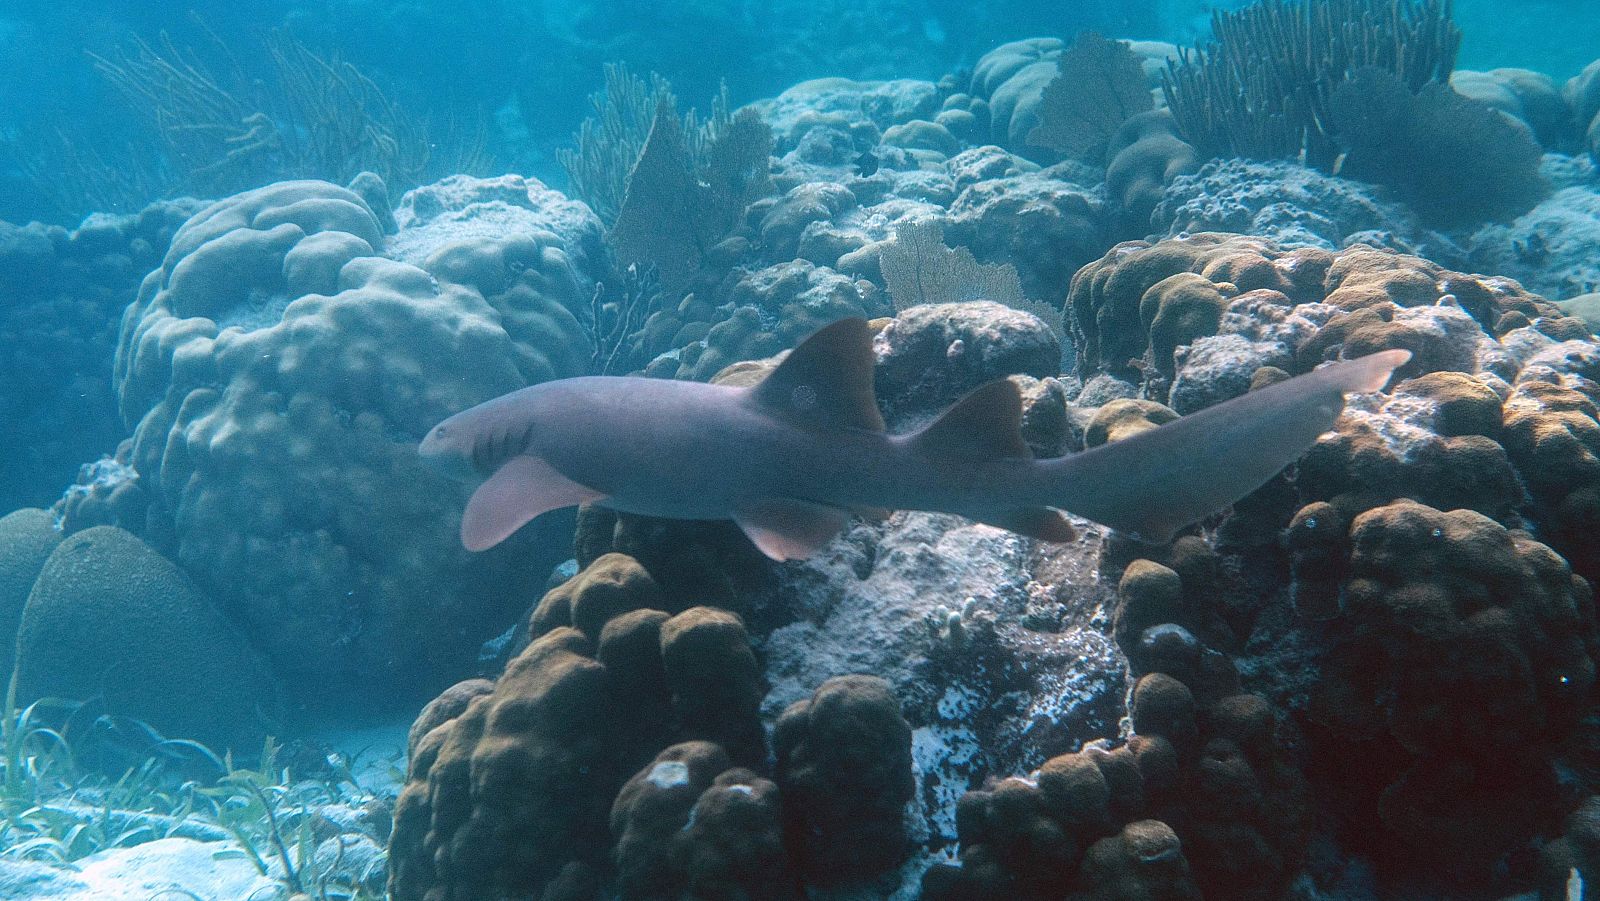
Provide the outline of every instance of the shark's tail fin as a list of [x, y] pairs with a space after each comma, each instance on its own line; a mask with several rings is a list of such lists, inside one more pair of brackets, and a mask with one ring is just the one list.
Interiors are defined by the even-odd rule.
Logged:
[[1347, 361], [1342, 361], [1188, 415], [1166, 425], [1056, 461], [1048, 461], [1050, 504], [1092, 520], [1151, 541], [1167, 541], [1179, 530], [1242, 499], [1308, 451], [1319, 435], [1331, 429], [1343, 408], [1345, 393], [1380, 391], [1395, 370], [1411, 359], [1409, 350], [1389, 350]]

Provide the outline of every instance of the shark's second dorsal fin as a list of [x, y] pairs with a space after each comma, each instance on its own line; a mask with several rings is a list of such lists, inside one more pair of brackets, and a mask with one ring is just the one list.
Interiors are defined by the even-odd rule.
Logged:
[[876, 403], [873, 385], [875, 360], [869, 326], [862, 318], [839, 320], [819, 330], [793, 350], [763, 381], [751, 389], [752, 402], [769, 411], [812, 427], [825, 428], [851, 427], [883, 432], [885, 425]]
[[996, 379], [970, 392], [937, 419], [909, 439], [917, 454], [934, 459], [964, 459], [1031, 458], [1032, 454], [1021, 434], [1022, 406], [1020, 391], [1014, 383], [1006, 379]]

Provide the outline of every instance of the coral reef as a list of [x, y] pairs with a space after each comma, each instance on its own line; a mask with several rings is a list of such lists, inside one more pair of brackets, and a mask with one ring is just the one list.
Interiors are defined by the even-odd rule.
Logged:
[[[1332, 645], [1308, 707], [1311, 721], [1327, 733], [1322, 781], [1359, 834], [1377, 827], [1382, 838], [1366, 834], [1379, 858], [1401, 858], [1404, 866], [1483, 881], [1493, 861], [1554, 823], [1560, 811], [1558, 748], [1584, 713], [1595, 681], [1597, 638], [1592, 590], [1549, 547], [1509, 531], [1484, 515], [1462, 509], [1447, 513], [1413, 502], [1401, 501], [1361, 513], [1350, 523], [1340, 613], [1330, 626]], [[1354, 747], [1369, 748], [1373, 764], [1356, 772], [1335, 763]]]
[[876, 339], [877, 364], [875, 370], [876, 394], [896, 428], [910, 428], [918, 415], [927, 416], [945, 409], [970, 391], [991, 380], [1015, 375], [1043, 379], [1059, 374], [1062, 348], [1051, 323], [1025, 311], [986, 301], [921, 305], [904, 310], [885, 325]]
[[1178, 136], [1176, 124], [1170, 112], [1163, 108], [1130, 117], [1114, 136], [1108, 149], [1109, 160], [1106, 178], [1106, 190], [1121, 218], [1136, 235], [1149, 229], [1152, 214], [1162, 200], [1164, 189], [1180, 176], [1191, 174], [1198, 168], [1200, 159], [1194, 147]]
[[789, 870], [783, 844], [783, 826], [777, 785], [747, 769], [735, 768], [719, 746], [706, 742], [687, 742], [668, 747], [623, 786], [611, 810], [617, 889], [622, 898], [695, 897], [735, 897], [761, 901], [783, 901], [800, 897], [799, 884]]
[[1600, 59], [1585, 67], [1581, 73], [1568, 81], [1563, 88], [1562, 95], [1571, 112], [1573, 122], [1581, 137], [1581, 142], [1595, 161], [1600, 165]]
[[0, 441], [0, 510], [49, 505], [71, 479], [80, 464], [112, 448], [123, 434], [116, 410], [110, 363], [116, 343], [116, 322], [122, 308], [132, 300], [143, 274], [160, 264], [175, 231], [201, 204], [190, 199], [156, 203], [133, 215], [95, 214], [73, 230], [36, 223], [20, 227], [0, 221], [0, 366], [7, 389], [0, 393], [0, 414], [9, 425]]
[[1040, 98], [1039, 123], [1027, 136], [1028, 144], [1043, 146], [1095, 165], [1105, 161], [1108, 143], [1128, 118], [1151, 109], [1153, 102], [1139, 58], [1125, 42], [1109, 40], [1093, 32], [1085, 32], [1057, 59], [1058, 74], [1044, 89]]
[[[1387, 185], [1426, 221], [1441, 227], [1457, 227], [1515, 216], [1528, 211], [1548, 193], [1548, 185], [1540, 173], [1541, 147], [1527, 127], [1512, 121], [1485, 103], [1461, 95], [1445, 84], [1429, 83], [1418, 90], [1407, 85], [1396, 74], [1371, 68], [1355, 72], [1337, 88], [1329, 101], [1327, 115], [1338, 128], [1343, 154], [1340, 171], [1345, 176]], [[1458, 190], [1462, 182], [1475, 186], [1469, 193]]]
[[1423, 231], [1410, 211], [1361, 184], [1329, 176], [1311, 168], [1284, 161], [1262, 162], [1233, 159], [1208, 162], [1196, 174], [1179, 176], [1169, 184], [1150, 223], [1167, 238], [1202, 232], [1230, 232], [1268, 238], [1280, 247], [1313, 246], [1331, 251], [1357, 243], [1422, 255], [1438, 261], [1449, 258], [1444, 239]]
[[[709, 115], [687, 114], [665, 79], [607, 66], [587, 124], [563, 107], [612, 58], [641, 68], [680, 52], [683, 31], [580, 3], [536, 16], [485, 8], [481, 28], [539, 34], [540, 67], [494, 49], [458, 65], [495, 87], [495, 132], [534, 167], [559, 156], [573, 196], [528, 177], [454, 175], [390, 201], [391, 178], [270, 183], [215, 202], [176, 201], [69, 229], [0, 226], [1, 367], [18, 378], [4, 399], [10, 432], [0, 519], [0, 639], [16, 649], [19, 697], [73, 696], [79, 719], [236, 746], [318, 715], [413, 713], [392, 832], [348, 823], [387, 822], [385, 811], [309, 805], [269, 879], [317, 898], [317, 873], [359, 868], [363, 891], [406, 901], [519, 898], [1275, 901], [1317, 897], [1563, 897], [1573, 873], [1600, 880], [1599, 633], [1591, 584], [1600, 572], [1600, 341], [1594, 337], [1600, 62], [1564, 85], [1528, 69], [1453, 70], [1459, 34], [1444, 0], [1268, 0], [1219, 6], [1203, 47], [1108, 39], [1079, 27], [1102, 13], [1067, 3], [1054, 38], [949, 29], [999, 15], [923, 4], [806, 4], [807, 27], [788, 0], [762, 12], [761, 34], [804, 38], [730, 59], [758, 33], [748, 12], [705, 3], [673, 10], [697, 26], [696, 52], [728, 64], [728, 87], [663, 67]], [[549, 378], [627, 374], [752, 386], [809, 333], [846, 316], [870, 320], [878, 413], [903, 435], [997, 378], [1017, 388], [1027, 449], [1044, 458], [1118, 442], [1336, 360], [1398, 347], [1412, 354], [1388, 387], [1353, 397], [1308, 454], [1257, 492], [1158, 546], [1074, 520], [1071, 540], [1051, 544], [950, 515], [864, 509], [810, 559], [772, 563], [730, 522], [664, 521], [594, 505], [543, 519], [494, 552], [469, 556], [457, 536], [464, 490], [420, 469], [415, 444], [443, 416]], [[182, 72], [172, 45], [101, 65], [135, 91], [160, 72], [183, 76], [164, 107], [212, 96], [222, 104], [194, 140], [221, 183], [268, 160], [325, 158], [328, 134], [282, 114], [254, 120], [206, 64]], [[387, 105], [340, 134], [393, 139], [316, 165], [421, 171], [413, 134]], [[382, 102], [355, 68], [281, 44], [273, 68], [327, 62], [332, 106]], [[6, 803], [0, 838], [67, 834], [51, 805]], [[26, 782], [58, 764], [34, 711], [17, 709]], [[1114, 35], [1195, 33], [1124, 9]], [[307, 741], [290, 756], [344, 780], [340, 759]], [[978, 46], [972, 70], [940, 74], [906, 48], [950, 61]], [[554, 153], [529, 135], [576, 128], [575, 148]], [[296, 788], [238, 773], [268, 805]], [[828, 36], [871, 33], [874, 42], [831, 47]], [[729, 98], [747, 90], [773, 95], [735, 110]], [[740, 81], [779, 62], [784, 81]]]
[[1502, 68], [1488, 71], [1458, 69], [1451, 74], [1449, 85], [1457, 93], [1485, 104], [1527, 127], [1543, 147], [1554, 150], [1571, 150], [1575, 144], [1573, 111], [1569, 109], [1560, 89], [1550, 76], [1526, 69]]
[[83, 699], [111, 713], [144, 721], [167, 735], [197, 739], [222, 747], [248, 748], [259, 743], [276, 714], [278, 692], [272, 675], [247, 633], [225, 619], [212, 603], [180, 570], [130, 533], [105, 525], [74, 534], [56, 546], [41, 568], [15, 632], [17, 696], [25, 702], [44, 697]]
[[777, 720], [773, 735], [777, 782], [785, 802], [785, 835], [797, 869], [809, 884], [825, 887], [854, 884], [898, 865], [910, 853], [904, 829], [904, 808], [913, 795], [911, 730], [886, 682], [873, 676], [840, 676], [824, 682], [809, 699], [792, 704]]
[[[536, 544], [472, 559], [459, 547], [451, 512], [461, 509], [456, 488], [392, 491], [394, 485], [437, 485], [414, 454], [415, 440], [447, 414], [534, 381], [583, 373], [589, 360], [579, 314], [587, 306], [571, 258], [554, 232], [522, 229], [494, 240], [451, 241], [442, 211], [428, 217], [429, 239], [408, 242], [413, 254], [432, 243], [423, 268], [381, 257], [383, 224], [360, 195], [322, 182], [285, 182], [232, 197], [204, 209], [179, 230], [161, 267], [152, 272], [124, 316], [115, 370], [120, 410], [134, 433], [132, 463], [152, 500], [150, 534], [259, 640], [281, 675], [299, 695], [327, 700], [372, 689], [394, 699], [398, 688], [436, 684], [489, 636], [495, 616], [482, 605], [497, 596], [507, 618], [521, 604], [510, 587], [544, 573]], [[473, 202], [508, 187], [534, 199], [527, 185], [465, 186], [428, 193], [430, 207], [449, 195]], [[573, 214], [548, 203], [565, 231]], [[420, 198], [401, 208], [424, 209]]]
[[[695, 606], [673, 616], [646, 606], [664, 599], [650, 574], [627, 556], [609, 552], [545, 598], [535, 616], [535, 637], [492, 685], [459, 684], [429, 706], [413, 729], [410, 772], [396, 811], [390, 889], [397, 899], [498, 897], [511, 893], [577, 898], [592, 896], [609, 884], [627, 898], [658, 897], [662, 891], [739, 891], [743, 897], [797, 898], [803, 881], [826, 885], [859, 881], [893, 868], [907, 849], [901, 811], [911, 794], [910, 730], [881, 679], [830, 682], [788, 715], [778, 729], [776, 783], [760, 776], [768, 755], [758, 715], [762, 678], [740, 617], [720, 609]], [[784, 875], [792, 860], [800, 867], [793, 877]]]
[[1474, 265], [1517, 279], [1532, 290], [1560, 300], [1600, 290], [1600, 265], [1596, 264], [1592, 249], [1600, 239], [1600, 192], [1591, 187], [1576, 186], [1560, 189], [1532, 209], [1508, 223], [1489, 223], [1473, 234], [1469, 245]]
[[17, 628], [37, 577], [60, 540], [49, 511], [33, 508], [24, 508], [0, 517], [0, 671], [10, 673], [13, 667]]
[[1340, 125], [1327, 115], [1335, 94], [1353, 72], [1391, 73], [1401, 79], [1400, 89], [1412, 93], [1449, 80], [1462, 37], [1451, 19], [1451, 4], [1438, 0], [1337, 0], [1322, 4], [1255, 3], [1238, 10], [1217, 9], [1212, 16], [1213, 39], [1170, 67], [1162, 87], [1182, 135], [1208, 157], [1296, 158], [1303, 153], [1310, 166], [1331, 169], [1342, 148]]

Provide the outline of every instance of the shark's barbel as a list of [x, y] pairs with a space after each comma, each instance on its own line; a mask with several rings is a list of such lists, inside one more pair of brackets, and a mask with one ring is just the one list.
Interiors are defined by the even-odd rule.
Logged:
[[502, 396], [451, 417], [434, 428], [421, 443], [422, 458], [447, 474], [484, 481], [472, 496], [461, 521], [461, 540], [468, 550], [487, 550], [545, 511], [592, 501], [625, 512], [680, 519], [733, 519], [765, 554], [779, 560], [808, 557], [843, 529], [852, 511], [908, 509], [953, 513], [1045, 540], [1070, 541], [1074, 533], [1060, 509], [1153, 541], [1167, 540], [1178, 530], [1243, 498], [1303, 454], [1340, 414], [1346, 393], [1378, 391], [1411, 354], [1395, 349], [1332, 364], [1116, 442], [1058, 459], [1034, 460], [1020, 434], [1022, 404], [1016, 385], [1003, 379], [978, 388], [921, 431], [889, 436], [874, 398], [871, 329], [859, 318], [827, 325], [798, 347], [763, 382], [748, 388], [646, 378], [580, 377], [543, 383]]

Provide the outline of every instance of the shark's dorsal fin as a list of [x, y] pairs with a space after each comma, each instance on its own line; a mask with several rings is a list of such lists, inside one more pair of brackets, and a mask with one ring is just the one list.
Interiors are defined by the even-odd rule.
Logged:
[[962, 459], [1031, 458], [1032, 454], [1021, 434], [1022, 406], [1020, 391], [1014, 383], [1006, 379], [997, 379], [983, 385], [969, 393], [933, 422], [909, 438], [914, 450], [920, 455], [934, 459]]
[[513, 457], [498, 468], [472, 495], [462, 517], [460, 535], [463, 546], [470, 551], [482, 551], [500, 543], [522, 526], [544, 512], [604, 498], [604, 494], [568, 479], [543, 460], [533, 456], [522, 455]]
[[793, 350], [763, 381], [751, 389], [751, 400], [765, 410], [814, 428], [857, 428], [882, 432], [885, 427], [873, 391], [874, 359], [870, 329], [864, 319], [852, 318], [838, 321], [819, 330]]
[[850, 514], [846, 510], [791, 498], [772, 498], [742, 504], [734, 510], [734, 521], [758, 548], [769, 558], [779, 561], [809, 557], [826, 544], [846, 526]]

